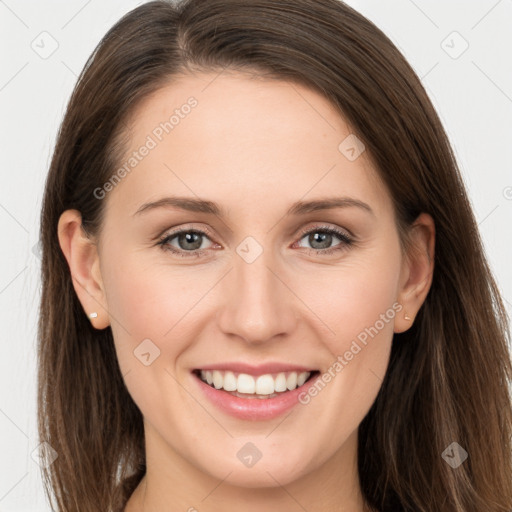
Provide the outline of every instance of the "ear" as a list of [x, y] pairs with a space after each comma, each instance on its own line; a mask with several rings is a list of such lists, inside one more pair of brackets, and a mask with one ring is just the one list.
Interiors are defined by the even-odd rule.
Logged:
[[414, 319], [425, 300], [432, 284], [434, 265], [435, 243], [435, 222], [429, 214], [421, 213], [411, 227], [409, 235], [410, 245], [402, 264], [399, 293], [397, 301], [403, 306], [403, 312], [395, 318], [394, 332], [399, 333], [408, 330], [413, 323]]
[[[110, 324], [105, 293], [100, 271], [99, 260], [96, 243], [83, 230], [80, 211], [74, 210], [66, 210], [60, 217], [58, 224], [58, 233], [59, 243], [69, 266], [73, 284], [76, 293], [88, 318], [96, 329], [104, 329]], [[90, 317], [90, 313], [96, 313], [97, 316]]]

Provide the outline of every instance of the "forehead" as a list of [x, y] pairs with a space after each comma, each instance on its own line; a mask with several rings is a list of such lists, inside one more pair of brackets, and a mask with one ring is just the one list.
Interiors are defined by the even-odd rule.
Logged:
[[355, 159], [346, 150], [354, 141], [350, 128], [340, 114], [325, 97], [305, 86], [292, 82], [263, 79], [258, 76], [232, 72], [180, 75], [146, 99], [134, 110], [127, 123], [130, 129], [128, 149], [122, 163], [129, 171], [110, 195], [109, 202], [113, 203], [121, 197], [132, 212], [145, 200], [154, 200], [165, 193], [184, 194], [212, 198], [221, 203], [235, 202], [243, 196], [245, 206], [258, 206], [275, 198], [285, 208], [287, 204], [309, 195], [341, 195], [347, 192], [364, 197], [370, 201], [381, 201], [383, 187], [365, 152]]

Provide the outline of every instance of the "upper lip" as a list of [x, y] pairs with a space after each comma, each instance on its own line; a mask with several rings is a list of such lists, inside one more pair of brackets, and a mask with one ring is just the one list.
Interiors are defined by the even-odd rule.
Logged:
[[209, 364], [195, 369], [198, 370], [208, 370], [231, 371], [235, 373], [242, 373], [255, 376], [260, 375], [284, 372], [314, 372], [316, 370], [309, 367], [287, 363], [275, 362], [270, 362], [258, 365], [253, 365], [243, 362], [227, 362], [225, 363]]

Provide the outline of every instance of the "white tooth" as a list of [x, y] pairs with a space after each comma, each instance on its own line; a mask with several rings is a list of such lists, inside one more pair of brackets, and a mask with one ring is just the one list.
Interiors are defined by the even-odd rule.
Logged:
[[254, 378], [250, 375], [242, 373], [238, 375], [237, 388], [238, 392], [243, 393], [255, 393], [255, 382]]
[[283, 392], [287, 390], [285, 373], [279, 373], [276, 378], [275, 381], [274, 385], [276, 393], [277, 392]]
[[263, 395], [269, 395], [274, 393], [274, 380], [272, 376], [268, 374], [262, 375], [257, 378], [255, 386], [255, 393]]
[[237, 387], [237, 379], [232, 371], [227, 371], [224, 375], [223, 389], [227, 391], [236, 391]]
[[214, 370], [213, 373], [213, 382], [214, 386], [216, 389], [220, 389], [223, 385], [223, 376], [221, 372], [217, 370]]
[[301, 387], [310, 375], [310, 372], [304, 372], [300, 374], [297, 379], [297, 385]]
[[295, 372], [291, 372], [288, 377], [286, 383], [287, 389], [290, 390], [294, 390], [297, 386], [297, 373]]
[[237, 377], [232, 371], [205, 370], [201, 370], [200, 373], [202, 379], [217, 389], [223, 389], [230, 392], [237, 392], [245, 395], [249, 394], [262, 395], [257, 398], [273, 397], [288, 390], [293, 390], [302, 385], [310, 376], [312, 372], [303, 372], [299, 374], [296, 372], [290, 372], [287, 378], [284, 372], [278, 373], [275, 378], [270, 374], [261, 375], [257, 377], [247, 374], [239, 374]]

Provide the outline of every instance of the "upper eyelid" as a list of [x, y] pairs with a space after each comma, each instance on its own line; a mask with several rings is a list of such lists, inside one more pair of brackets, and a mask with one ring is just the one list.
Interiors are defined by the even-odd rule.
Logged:
[[339, 231], [345, 234], [349, 238], [353, 239], [355, 237], [351, 231], [346, 228], [341, 227], [337, 226], [331, 226], [321, 223], [320, 224], [314, 225], [307, 228], [301, 229], [298, 234], [302, 237], [311, 232], [318, 231], [333, 231], [335, 232]]

